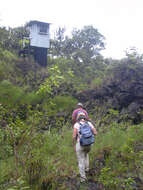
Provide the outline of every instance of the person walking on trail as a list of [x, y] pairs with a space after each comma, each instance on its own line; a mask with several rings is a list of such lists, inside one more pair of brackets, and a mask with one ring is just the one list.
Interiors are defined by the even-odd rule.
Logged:
[[[96, 134], [97, 136], [97, 132], [95, 128], [91, 122], [87, 121], [86, 117], [83, 115], [81, 115], [76, 123], [74, 124], [73, 129], [73, 133], [72, 140], [73, 142], [74, 150], [76, 153], [77, 158], [78, 162], [78, 166], [80, 175], [80, 180], [81, 182], [85, 182], [87, 180], [86, 176], [86, 172], [90, 171], [89, 170], [89, 156], [88, 154], [91, 148], [91, 145], [93, 142], [90, 145], [89, 140], [91, 138], [87, 138], [85, 142], [86, 143], [88, 142], [89, 145], [83, 144], [84, 141], [83, 138], [81, 135], [82, 134], [81, 131], [82, 125], [83, 127], [86, 123], [90, 129], [92, 133], [93, 137], [93, 139]], [[85, 131], [87, 132], [87, 127]], [[81, 141], [82, 139], [83, 141]], [[82, 144], [80, 143], [82, 142]]]
[[89, 120], [89, 117], [87, 111], [83, 108], [83, 104], [79, 102], [77, 105], [77, 108], [73, 111], [72, 116], [72, 128], [77, 121], [79, 116], [81, 115], [85, 115], [86, 119]]

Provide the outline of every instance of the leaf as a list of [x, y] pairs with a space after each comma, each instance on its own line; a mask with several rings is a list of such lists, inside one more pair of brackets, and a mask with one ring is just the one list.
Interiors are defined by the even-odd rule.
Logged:
[[20, 190], [29, 189], [30, 189], [30, 187], [26, 186], [28, 187], [22, 187], [22, 189]]

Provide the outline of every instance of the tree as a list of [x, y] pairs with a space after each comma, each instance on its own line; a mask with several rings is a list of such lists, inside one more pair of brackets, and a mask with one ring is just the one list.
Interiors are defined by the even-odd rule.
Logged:
[[56, 30], [53, 41], [51, 38], [51, 42], [50, 44], [51, 48], [50, 49], [50, 53], [54, 56], [60, 57], [58, 56], [63, 56], [63, 49], [62, 51], [63, 47], [63, 43], [65, 39], [65, 35], [64, 34], [66, 30], [65, 28], [60, 27]]
[[0, 47], [3, 48], [7, 48], [5, 47], [7, 42], [8, 42], [9, 32], [5, 27], [0, 27]]
[[104, 50], [104, 39], [105, 39], [103, 35], [99, 33], [97, 29], [92, 26], [85, 26], [84, 28], [80, 30], [78, 29], [73, 29], [71, 38], [68, 36], [63, 36], [64, 31], [63, 30], [59, 30], [58, 37], [52, 44], [55, 44], [51, 47], [54, 48], [53, 51], [53, 52], [55, 51], [58, 55], [74, 59], [81, 62], [89, 62], [90, 60], [90, 59], [94, 58], [98, 55], [100, 55], [100, 52], [103, 48]]
[[74, 57], [76, 57], [84, 61], [85, 60], [87, 61], [89, 59], [95, 57], [101, 53], [99, 53], [103, 48], [104, 50], [104, 41], [103, 43], [104, 38], [103, 35], [100, 34], [97, 29], [96, 29], [92, 26], [86, 26], [81, 30], [73, 30], [72, 35], [72, 48], [76, 53], [75, 52]]
[[127, 58], [127, 61], [127, 62], [131, 64], [140, 64], [141, 63], [142, 65], [143, 61], [143, 54], [139, 54], [139, 53], [136, 47], [131, 47], [127, 49], [126, 50], [125, 52], [127, 57], [125, 60], [125, 62]]
[[18, 50], [22, 47], [20, 47], [20, 42], [19, 44], [20, 40], [21, 40], [25, 37], [28, 37], [29, 35], [28, 30], [27, 32], [26, 27], [9, 28], [7, 30], [5, 27], [1, 27], [0, 30], [0, 47], [7, 50], [14, 51], [20, 51]]

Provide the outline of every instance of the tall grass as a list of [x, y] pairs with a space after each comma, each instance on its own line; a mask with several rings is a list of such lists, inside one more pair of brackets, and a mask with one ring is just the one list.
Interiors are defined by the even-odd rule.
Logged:
[[[1, 179], [0, 184], [10, 184], [6, 188], [14, 187], [19, 187], [18, 179], [23, 179], [26, 187], [32, 189], [30, 190], [49, 189], [54, 190], [58, 188], [59, 190], [66, 189], [66, 180], [70, 179], [74, 179], [79, 180], [79, 175], [77, 160], [76, 155], [73, 149], [72, 142], [72, 128], [68, 128], [69, 124], [66, 124], [60, 131], [53, 128], [51, 131], [42, 132], [34, 131], [31, 136], [29, 134], [26, 139], [23, 143], [18, 152], [19, 159], [18, 168], [19, 177], [15, 179], [15, 165], [11, 163], [14, 161], [14, 157], [12, 156], [2, 162], [0, 170]], [[135, 126], [131, 126], [126, 130], [123, 129], [121, 125], [117, 125], [110, 128], [109, 132], [99, 134], [96, 138], [95, 143], [92, 148], [89, 154], [90, 160], [90, 169], [91, 171], [95, 170], [90, 177], [93, 181], [97, 181], [103, 184], [106, 189], [122, 189], [123, 186], [127, 189], [132, 189], [132, 187], [135, 183], [134, 178], [140, 176], [141, 179], [143, 175], [142, 169], [143, 169], [142, 161], [143, 155], [143, 151], [139, 149], [143, 142], [143, 132], [142, 125]], [[102, 161], [99, 159], [103, 159], [104, 163], [101, 168], [95, 169], [94, 166], [98, 167], [96, 160]]]

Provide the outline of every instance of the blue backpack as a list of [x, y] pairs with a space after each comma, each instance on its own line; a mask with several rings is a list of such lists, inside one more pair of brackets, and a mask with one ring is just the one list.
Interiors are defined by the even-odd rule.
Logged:
[[84, 122], [83, 124], [79, 123], [80, 125], [80, 131], [79, 132], [81, 136], [80, 137], [80, 145], [83, 146], [87, 146], [93, 144], [95, 141], [94, 135], [90, 126], [88, 123], [89, 122]]

